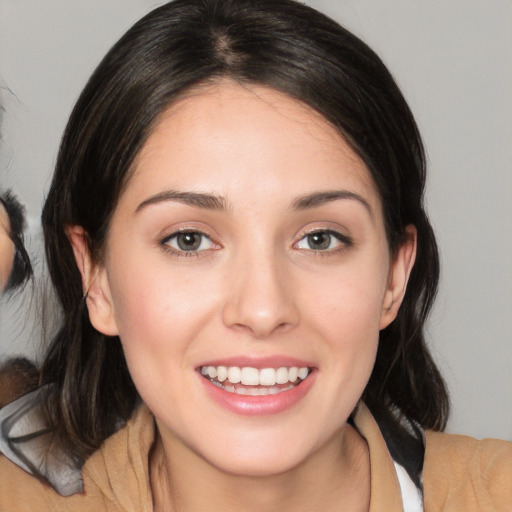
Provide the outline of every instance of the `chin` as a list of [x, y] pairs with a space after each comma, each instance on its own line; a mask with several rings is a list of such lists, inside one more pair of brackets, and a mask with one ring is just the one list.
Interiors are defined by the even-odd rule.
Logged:
[[219, 436], [211, 431], [208, 438], [203, 438], [201, 443], [192, 448], [198, 456], [211, 466], [225, 473], [242, 477], [260, 478], [276, 476], [292, 471], [311, 458], [324, 445], [330, 441], [324, 435], [317, 435], [313, 432], [308, 433], [297, 429], [294, 422], [293, 427], [277, 426], [276, 431], [269, 428], [257, 429], [250, 429], [224, 430]]
[[257, 456], [253, 451], [242, 457], [217, 458], [217, 457], [206, 459], [208, 463], [218, 470], [231, 475], [248, 478], [262, 478], [275, 476], [289, 472], [300, 466], [303, 461], [307, 458], [305, 453], [294, 453], [283, 454], [282, 452], [276, 453], [259, 453]]

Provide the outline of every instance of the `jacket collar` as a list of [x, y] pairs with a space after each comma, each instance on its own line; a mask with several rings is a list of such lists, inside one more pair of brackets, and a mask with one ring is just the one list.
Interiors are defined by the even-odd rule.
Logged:
[[[107, 499], [111, 500], [127, 511], [138, 510], [142, 512], [152, 511], [151, 488], [149, 478], [148, 460], [156, 435], [156, 428], [153, 415], [145, 405], [140, 405], [126, 425], [110, 437], [87, 461], [81, 469], [63, 456], [54, 458], [51, 465], [42, 456], [43, 451], [38, 445], [36, 450], [30, 448], [30, 442], [26, 446], [26, 450], [21, 446], [22, 453], [13, 452], [9, 447], [14, 433], [19, 437], [28, 436], [28, 439], [38, 439], [31, 434], [41, 432], [41, 442], [46, 432], [37, 420], [38, 391], [1, 410], [0, 421], [0, 451], [18, 465], [28, 472], [46, 480], [62, 495], [68, 495], [82, 491], [82, 480], [86, 493], [89, 486], [97, 488]], [[353, 417], [355, 427], [368, 444], [370, 457], [371, 481], [370, 512], [403, 512], [400, 486], [393, 462], [378, 426], [367, 407], [360, 402]], [[60, 462], [59, 466], [54, 465], [56, 460]]]
[[[102, 448], [91, 457], [84, 467], [84, 480], [91, 477], [97, 486], [103, 486], [103, 493], [109, 493], [128, 510], [138, 510], [151, 511], [151, 501], [148, 468], [148, 462], [150, 451], [155, 439], [156, 429], [153, 416], [145, 405], [141, 405], [126, 427], [112, 436]], [[394, 464], [378, 426], [367, 407], [362, 402], [358, 407], [354, 416], [354, 424], [358, 431], [367, 442], [369, 449], [371, 473], [371, 487], [370, 512], [403, 512], [401, 492]], [[133, 497], [127, 496], [127, 488], [138, 489], [138, 496], [134, 502]], [[127, 462], [120, 467], [120, 461]]]
[[370, 457], [371, 487], [370, 512], [377, 512], [381, 511], [392, 512], [403, 512], [402, 500], [400, 486], [393, 461], [390, 455], [383, 437], [375, 420], [366, 405], [361, 402], [358, 407], [354, 416], [354, 425], [362, 436], [367, 442], [369, 449]]

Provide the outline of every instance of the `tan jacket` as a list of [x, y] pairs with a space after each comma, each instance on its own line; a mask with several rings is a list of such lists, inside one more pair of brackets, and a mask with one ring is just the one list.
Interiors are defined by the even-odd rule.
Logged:
[[[63, 497], [16, 466], [4, 456], [0, 456], [0, 512], [119, 512], [152, 512], [152, 503], [148, 470], [148, 456], [155, 437], [155, 427], [153, 417], [146, 407], [141, 406], [126, 426], [108, 439], [100, 449], [92, 455], [83, 468], [84, 493]], [[425, 461], [423, 474], [425, 512], [512, 512], [512, 443], [495, 440], [477, 441], [468, 437], [427, 432]], [[402, 504], [399, 484], [391, 457], [376, 423], [366, 407], [361, 406], [355, 418], [355, 424], [368, 443], [370, 451], [371, 473], [371, 501], [370, 512], [402, 512]]]

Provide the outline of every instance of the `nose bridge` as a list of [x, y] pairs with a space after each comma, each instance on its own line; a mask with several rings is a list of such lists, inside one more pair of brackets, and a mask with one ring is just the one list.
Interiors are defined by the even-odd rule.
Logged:
[[277, 329], [289, 328], [298, 322], [298, 313], [293, 298], [293, 288], [287, 268], [285, 256], [270, 244], [263, 243], [240, 249], [234, 257], [231, 267], [229, 293], [224, 308], [224, 322], [231, 327], [245, 328], [251, 331], [255, 337], [260, 338], [266, 337]]

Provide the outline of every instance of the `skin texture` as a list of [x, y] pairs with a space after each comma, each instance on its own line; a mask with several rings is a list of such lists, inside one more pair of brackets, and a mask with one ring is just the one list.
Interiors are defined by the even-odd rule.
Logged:
[[11, 273], [14, 260], [15, 248], [13, 243], [9, 236], [10, 228], [9, 218], [2, 204], [0, 204], [0, 293], [4, 290], [8, 282]]
[[[394, 319], [403, 296], [415, 253], [414, 228], [408, 228], [410, 238], [392, 258], [388, 248], [379, 195], [365, 166], [330, 124], [306, 106], [278, 92], [262, 87], [245, 87], [225, 82], [195, 91], [172, 106], [160, 120], [138, 158], [135, 171], [122, 194], [111, 223], [104, 262], [94, 263], [89, 257], [83, 231], [79, 226], [67, 228], [88, 295], [89, 314], [94, 327], [107, 334], [120, 336], [130, 372], [140, 394], [155, 415], [160, 436], [152, 458], [153, 490], [158, 508], [173, 500], [178, 510], [289, 510], [336, 509], [343, 502], [348, 510], [368, 510], [370, 480], [366, 442], [346, 422], [360, 398], [371, 373], [377, 349], [379, 332]], [[314, 383], [303, 398], [280, 414], [244, 416], [225, 409], [209, 397], [198, 369], [202, 364], [234, 357], [276, 357], [296, 357], [314, 368]], [[198, 207], [181, 200], [160, 198], [167, 191], [212, 194], [218, 198], [215, 208]], [[198, 251], [180, 252], [172, 233], [184, 230], [205, 233]], [[300, 199], [310, 194], [336, 190], [350, 193], [349, 197], [296, 207]], [[312, 250], [307, 234], [328, 229], [340, 234], [341, 241], [332, 236], [328, 249]]]

